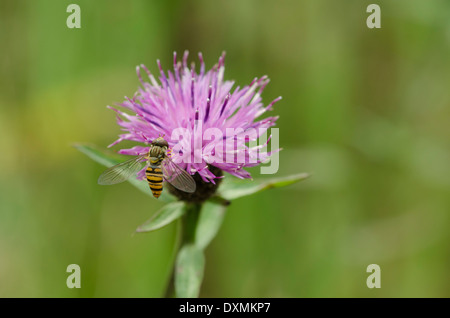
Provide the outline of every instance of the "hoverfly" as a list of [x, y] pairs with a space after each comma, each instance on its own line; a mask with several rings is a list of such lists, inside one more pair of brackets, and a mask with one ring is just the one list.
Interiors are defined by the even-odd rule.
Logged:
[[161, 195], [163, 188], [163, 179], [179, 190], [190, 193], [195, 192], [196, 184], [192, 176], [173, 162], [167, 154], [168, 144], [166, 140], [162, 137], [157, 137], [151, 144], [148, 154], [140, 155], [121, 163], [107, 169], [99, 177], [97, 182], [101, 185], [110, 185], [125, 182], [128, 178], [142, 169], [144, 163], [147, 162], [148, 166], [146, 170], [146, 177], [150, 188], [154, 197], [157, 198]]

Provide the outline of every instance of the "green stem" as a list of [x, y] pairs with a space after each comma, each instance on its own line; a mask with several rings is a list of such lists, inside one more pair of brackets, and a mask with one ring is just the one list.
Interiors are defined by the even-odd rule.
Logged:
[[175, 288], [174, 284], [175, 280], [175, 265], [178, 253], [182, 247], [186, 244], [195, 243], [195, 238], [197, 225], [201, 208], [201, 204], [195, 203], [186, 203], [186, 212], [178, 223], [177, 230], [177, 241], [174, 253], [173, 264], [170, 277], [164, 296], [166, 298], [171, 298], [175, 297]]
[[181, 246], [188, 243], [195, 243], [195, 236], [200, 212], [201, 208], [201, 204], [195, 203], [190, 203], [186, 205], [186, 212], [182, 218], [181, 223], [182, 221], [182, 242]]
[[169, 274], [168, 280], [166, 286], [165, 293], [164, 291], [163, 297], [167, 298], [171, 298], [174, 297], [174, 265], [172, 264], [175, 264], [177, 255], [181, 245], [181, 235], [182, 229], [181, 220], [177, 220], [176, 225], [176, 230], [174, 246], [172, 253], [171, 260], [172, 265], [170, 269]]

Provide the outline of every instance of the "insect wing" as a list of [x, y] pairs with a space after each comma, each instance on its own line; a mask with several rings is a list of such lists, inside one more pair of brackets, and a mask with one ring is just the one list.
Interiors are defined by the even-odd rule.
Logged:
[[99, 176], [98, 180], [98, 184], [103, 185], [110, 185], [120, 183], [126, 181], [131, 175], [136, 173], [142, 169], [142, 165], [146, 155], [141, 155], [136, 157], [135, 157], [107, 169]]
[[190, 175], [176, 164], [167, 156], [161, 163], [162, 170], [164, 179], [176, 188], [187, 193], [191, 193], [195, 192], [196, 188], [196, 184], [194, 180], [191, 175]]

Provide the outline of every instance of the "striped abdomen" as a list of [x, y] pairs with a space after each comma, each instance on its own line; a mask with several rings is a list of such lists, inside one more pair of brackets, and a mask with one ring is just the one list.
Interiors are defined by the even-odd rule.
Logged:
[[162, 171], [160, 165], [159, 165], [152, 164], [147, 167], [146, 172], [146, 177], [153, 195], [155, 198], [159, 198], [163, 189], [163, 176]]

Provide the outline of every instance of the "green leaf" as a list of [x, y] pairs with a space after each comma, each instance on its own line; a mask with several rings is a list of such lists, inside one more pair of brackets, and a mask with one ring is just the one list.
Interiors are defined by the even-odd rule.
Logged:
[[226, 205], [210, 201], [206, 201], [203, 205], [199, 217], [196, 229], [195, 238], [195, 242], [197, 246], [201, 249], [205, 249], [216, 235], [219, 230], [224, 218], [226, 209]]
[[195, 298], [199, 296], [200, 288], [203, 278], [205, 259], [202, 250], [194, 244], [186, 244], [180, 250], [176, 261], [175, 270], [175, 293], [177, 298]]
[[277, 178], [266, 180], [256, 180], [253, 182], [247, 182], [240, 180], [236, 180], [225, 182], [219, 187], [218, 195], [226, 200], [233, 200], [242, 197], [254, 194], [261, 191], [273, 188], [284, 187], [303, 180], [309, 177], [311, 175], [307, 173], [303, 173], [299, 174], [281, 178]]
[[179, 201], [177, 202], [169, 203], [163, 207], [158, 211], [146, 222], [137, 228], [136, 232], [140, 233], [153, 231], [161, 228], [169, 224], [182, 216], [186, 211], [184, 202]]
[[[82, 144], [75, 144], [74, 147], [95, 161], [107, 167], [113, 166], [121, 162], [127, 160], [125, 159], [121, 160], [118, 155], [104, 150], [94, 145]], [[130, 177], [127, 181], [143, 192], [149, 196], [153, 197], [151, 190], [150, 190], [147, 182], [143, 180], [138, 180], [134, 177]], [[175, 201], [175, 197], [169, 194], [167, 191], [163, 191], [158, 199], [163, 202], [171, 202]]]

